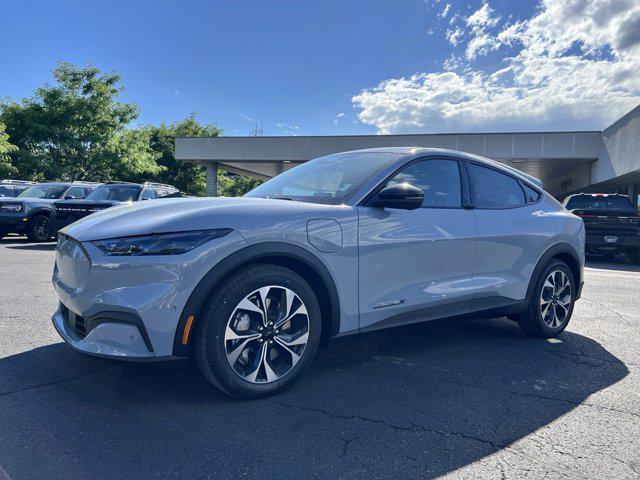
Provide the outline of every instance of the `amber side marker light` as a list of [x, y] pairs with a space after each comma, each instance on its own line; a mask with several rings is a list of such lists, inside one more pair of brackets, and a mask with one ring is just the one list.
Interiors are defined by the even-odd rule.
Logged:
[[188, 343], [191, 327], [194, 320], [194, 316], [190, 314], [187, 318], [182, 337], [182, 342], [181, 340], [182, 345], [186, 345]]

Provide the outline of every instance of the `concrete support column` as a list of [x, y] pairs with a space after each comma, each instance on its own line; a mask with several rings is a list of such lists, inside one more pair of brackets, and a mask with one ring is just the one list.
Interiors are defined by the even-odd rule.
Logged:
[[206, 168], [206, 196], [217, 196], [217, 183], [218, 163], [215, 162], [211, 163], [207, 163]]

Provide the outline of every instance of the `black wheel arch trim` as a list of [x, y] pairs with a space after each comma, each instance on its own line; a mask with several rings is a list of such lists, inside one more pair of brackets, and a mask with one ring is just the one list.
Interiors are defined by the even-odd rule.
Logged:
[[27, 213], [27, 217], [30, 221], [35, 217], [41, 215], [45, 215], [49, 217], [51, 217], [52, 211], [52, 209], [47, 207], [40, 206], [28, 211]]
[[[244, 265], [256, 262], [271, 257], [282, 257], [303, 263], [309, 268], [313, 269], [323, 283], [330, 300], [331, 319], [329, 336], [334, 336], [338, 333], [340, 324], [340, 303], [337, 288], [331, 274], [323, 262], [314, 254], [302, 247], [282, 242], [264, 242], [245, 247], [228, 256], [214, 266], [200, 281], [189, 297], [181, 313], [174, 336], [173, 355], [177, 357], [183, 357], [188, 356], [190, 343], [193, 338], [194, 331], [197, 327], [200, 312], [211, 292], [225, 277]], [[195, 315], [195, 321], [191, 330], [187, 345], [182, 345], [182, 336], [187, 320], [190, 315]]]
[[535, 267], [531, 276], [525, 299], [527, 304], [530, 302], [538, 278], [551, 259], [559, 255], [564, 254], [571, 256], [578, 266], [578, 277], [573, 279], [576, 283], [576, 295], [575, 300], [580, 299], [581, 287], [583, 282], [580, 257], [575, 248], [569, 244], [563, 242], [551, 246], [542, 254]]

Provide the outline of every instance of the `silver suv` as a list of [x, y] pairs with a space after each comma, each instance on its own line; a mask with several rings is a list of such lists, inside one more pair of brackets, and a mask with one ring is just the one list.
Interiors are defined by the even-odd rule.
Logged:
[[509, 316], [530, 335], [551, 338], [565, 330], [582, 287], [585, 233], [582, 220], [566, 210], [533, 178], [488, 159], [449, 150], [408, 148], [387, 148], [342, 153], [315, 159], [275, 177], [241, 198], [167, 199], [116, 207], [92, 215], [62, 230], [58, 238], [53, 283], [61, 301], [53, 319], [57, 331], [75, 350], [104, 357], [134, 360], [155, 360], [193, 356], [205, 377], [228, 394], [247, 397], [270, 395], [290, 385], [310, 363], [320, 345], [335, 337], [447, 317]]

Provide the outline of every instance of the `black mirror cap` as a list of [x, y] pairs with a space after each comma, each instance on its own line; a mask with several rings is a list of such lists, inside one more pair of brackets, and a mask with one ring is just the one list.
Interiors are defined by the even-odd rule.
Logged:
[[375, 207], [403, 209], [408, 210], [413, 210], [421, 207], [424, 199], [424, 195], [422, 190], [407, 183], [402, 183], [385, 187], [375, 196], [370, 205]]

